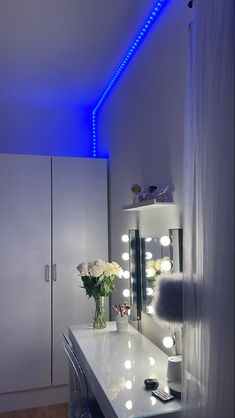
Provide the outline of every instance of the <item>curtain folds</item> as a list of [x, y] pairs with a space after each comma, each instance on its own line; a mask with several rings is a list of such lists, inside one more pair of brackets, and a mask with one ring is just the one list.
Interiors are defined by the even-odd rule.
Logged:
[[183, 344], [184, 374], [183, 415], [188, 418], [229, 418], [233, 416], [234, 378], [234, 205], [234, 0], [194, 0], [194, 19], [190, 29], [189, 42], [189, 64], [186, 106], [184, 155], [185, 155], [184, 174], [185, 181], [184, 196], [185, 217], [184, 224], [184, 331]]

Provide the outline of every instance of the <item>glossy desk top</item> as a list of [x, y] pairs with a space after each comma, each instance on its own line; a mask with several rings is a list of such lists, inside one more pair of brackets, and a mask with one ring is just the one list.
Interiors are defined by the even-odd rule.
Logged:
[[83, 367], [89, 383], [95, 396], [107, 418], [132, 418], [157, 417], [172, 412], [179, 411], [181, 407], [180, 400], [175, 399], [165, 403], [152, 396], [151, 391], [146, 390], [144, 384], [144, 379], [148, 377], [156, 377], [160, 383], [159, 387], [165, 389], [167, 386], [166, 380], [167, 360], [167, 355], [131, 326], [129, 324], [127, 333], [117, 333], [115, 322], [108, 322], [106, 328], [102, 330], [93, 330], [91, 325], [70, 326], [70, 337], [73, 341], [74, 347]]

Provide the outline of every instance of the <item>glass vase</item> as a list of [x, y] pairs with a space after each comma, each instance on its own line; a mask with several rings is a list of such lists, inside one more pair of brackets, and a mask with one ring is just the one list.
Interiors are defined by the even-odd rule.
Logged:
[[98, 296], [94, 298], [95, 302], [95, 313], [93, 321], [93, 328], [96, 329], [101, 329], [106, 327], [106, 323], [104, 305], [104, 297], [100, 296]]

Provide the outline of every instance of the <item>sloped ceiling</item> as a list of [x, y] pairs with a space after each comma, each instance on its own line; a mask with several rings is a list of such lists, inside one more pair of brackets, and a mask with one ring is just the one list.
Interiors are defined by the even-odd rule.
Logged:
[[0, 0], [0, 105], [36, 105], [57, 106], [65, 105], [92, 106], [95, 102], [125, 53], [156, 1], [154, 0], [8, 0]]

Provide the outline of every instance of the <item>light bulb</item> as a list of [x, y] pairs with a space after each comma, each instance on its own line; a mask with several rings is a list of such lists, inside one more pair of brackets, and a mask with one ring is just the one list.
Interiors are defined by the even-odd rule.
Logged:
[[146, 242], [151, 242], [152, 240], [152, 238], [148, 237], [146, 238], [145, 239]]
[[171, 271], [172, 265], [170, 261], [168, 260], [164, 260], [161, 264], [161, 268], [164, 272], [168, 272]]
[[122, 259], [126, 261], [130, 260], [129, 259], [129, 253], [123, 253], [122, 255]]
[[127, 298], [128, 297], [130, 296], [130, 290], [128, 289], [124, 289], [123, 292], [123, 296]]
[[146, 307], [146, 310], [148, 314], [153, 314], [154, 310], [153, 306], [150, 305]]
[[148, 296], [152, 296], [154, 292], [152, 288], [146, 288], [146, 295]]
[[126, 270], [123, 272], [123, 276], [125, 279], [129, 279], [130, 275], [130, 272]]
[[123, 234], [125, 235], [122, 235], [121, 240], [126, 243], [129, 241], [129, 236], [127, 234]]
[[153, 256], [151, 252], [146, 252], [145, 254], [145, 258], [148, 260], [152, 259], [152, 255]]
[[167, 336], [165, 338], [164, 336], [162, 343], [163, 341], [163, 345], [167, 348], [169, 348], [173, 347], [175, 342], [173, 337]]
[[171, 242], [171, 238], [170, 240], [169, 236], [163, 236], [160, 238], [160, 242], [162, 246], [169, 246]]

